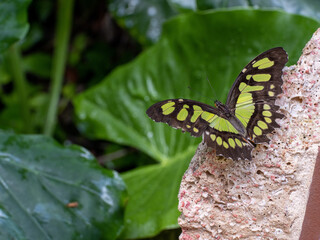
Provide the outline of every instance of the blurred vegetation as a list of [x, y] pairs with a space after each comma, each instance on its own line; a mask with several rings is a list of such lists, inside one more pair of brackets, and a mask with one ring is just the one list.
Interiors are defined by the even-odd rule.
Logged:
[[289, 52], [289, 65], [294, 64], [300, 55], [302, 49], [319, 25], [320, 15], [320, 4], [317, 0], [249, 1], [199, 0], [195, 1], [173, 0], [75, 0], [5, 0], [0, 2], [0, 107], [0, 149], [0, 173], [1, 185], [0, 210], [4, 220], [0, 222], [0, 239], [177, 239], [180, 231], [176, 220], [180, 214], [177, 209], [180, 180], [201, 139], [195, 139], [165, 125], [152, 122], [145, 114], [146, 109], [155, 102], [169, 98], [189, 98], [212, 104], [206, 97], [214, 97], [205, 78], [210, 79], [220, 100], [225, 100], [232, 83], [242, 68], [256, 55], [273, 47], [282, 46]]

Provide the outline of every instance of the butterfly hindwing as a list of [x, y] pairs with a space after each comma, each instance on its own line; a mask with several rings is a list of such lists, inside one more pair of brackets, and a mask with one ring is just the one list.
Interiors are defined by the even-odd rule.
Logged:
[[217, 130], [214, 128], [208, 128], [204, 133], [204, 141], [206, 142], [207, 146], [212, 148], [216, 150], [216, 155], [220, 156], [224, 156], [226, 158], [230, 158], [234, 160], [242, 159], [246, 159], [251, 160], [251, 152], [253, 148], [253, 147], [246, 142], [237, 134], [236, 134], [229, 132], [221, 132]]
[[276, 111], [280, 108], [275, 104], [275, 100], [278, 94], [282, 92], [281, 86], [283, 82], [281, 77], [282, 75], [282, 70], [288, 59], [287, 52], [280, 47], [269, 50], [261, 54], [251, 61], [242, 71], [237, 78], [230, 91], [227, 100], [226, 105], [244, 125], [247, 131], [248, 135], [255, 143], [267, 142], [270, 140], [265, 136], [279, 126], [275, 121], [276, 118], [283, 118], [282, 114]]

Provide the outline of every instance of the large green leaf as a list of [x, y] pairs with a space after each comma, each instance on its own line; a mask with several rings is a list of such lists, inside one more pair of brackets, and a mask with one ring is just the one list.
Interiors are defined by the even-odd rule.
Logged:
[[26, 34], [29, 27], [27, 20], [27, 8], [31, 0], [0, 0], [0, 33], [1, 31], [0, 38], [0, 55], [12, 44], [17, 41], [22, 39]]
[[163, 22], [175, 15], [189, 11], [228, 8], [240, 8], [271, 9], [281, 9], [289, 13], [298, 14], [320, 20], [320, 1], [316, 0], [276, 0], [278, 1], [270, 0], [231, 0], [178, 0], [137, 0], [133, 1], [129, 0], [111, 0], [109, 6], [111, 11], [118, 23], [128, 29], [134, 37], [142, 43], [153, 43], [157, 41], [160, 36]]
[[[260, 53], [272, 47], [281, 46], [287, 50], [290, 57], [289, 64], [294, 63], [298, 58], [305, 44], [320, 24], [312, 19], [277, 11], [245, 10], [230, 10], [182, 15], [167, 23], [164, 28], [164, 34], [158, 43], [146, 51], [131, 63], [117, 69], [99, 84], [80, 95], [74, 101], [76, 114], [79, 119], [79, 129], [92, 138], [104, 139], [131, 146], [139, 149], [158, 161], [158, 165], [138, 169], [123, 175], [128, 187], [130, 198], [126, 212], [126, 228], [124, 234], [125, 238], [144, 237], [156, 234], [163, 229], [172, 227], [179, 214], [176, 210], [178, 200], [172, 201], [166, 201], [166, 197], [178, 196], [178, 183], [200, 140], [171, 128], [164, 124], [152, 122], [145, 114], [146, 109], [152, 104], [158, 101], [170, 98], [188, 98], [212, 104], [215, 97], [206, 79], [208, 75], [219, 100], [225, 100], [230, 87], [238, 74], [251, 59]], [[208, 101], [205, 97], [211, 97], [212, 101]], [[167, 187], [170, 182], [175, 187]]]
[[[0, 239], [116, 239], [123, 227], [123, 219], [125, 195], [125, 185], [117, 173], [100, 168], [91, 154], [84, 149], [76, 146], [63, 147], [47, 137], [32, 135], [19, 135], [0, 133]], [[67, 207], [69, 203], [79, 204], [76, 208]]]
[[134, 171], [130, 171], [122, 175], [127, 185], [130, 197], [128, 207], [127, 205], [125, 217], [127, 227], [122, 236], [124, 238], [138, 238], [156, 235], [160, 231], [164, 229], [177, 228], [177, 218], [180, 214], [177, 207], [177, 199], [178, 191], [183, 173], [189, 164], [189, 161], [186, 159], [182, 161], [177, 160], [168, 162], [168, 164], [154, 165], [138, 169]]

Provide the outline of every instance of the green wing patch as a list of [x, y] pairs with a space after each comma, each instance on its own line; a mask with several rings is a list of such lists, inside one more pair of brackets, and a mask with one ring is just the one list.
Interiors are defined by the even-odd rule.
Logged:
[[200, 102], [186, 99], [171, 99], [159, 102], [151, 106], [146, 112], [149, 117], [157, 122], [164, 122], [175, 128], [178, 128], [191, 133], [191, 135], [196, 137], [203, 136], [205, 143], [216, 150], [216, 154], [235, 160], [242, 159], [251, 159], [251, 152], [257, 143], [270, 142], [266, 134], [271, 133], [275, 128], [279, 127], [275, 120], [284, 116], [278, 112], [279, 106], [275, 105], [275, 101], [278, 94], [282, 93], [282, 70], [288, 59], [287, 53], [280, 47], [269, 50], [261, 54], [251, 61], [239, 74], [230, 91], [225, 105], [217, 101], [215, 102], [216, 108]]

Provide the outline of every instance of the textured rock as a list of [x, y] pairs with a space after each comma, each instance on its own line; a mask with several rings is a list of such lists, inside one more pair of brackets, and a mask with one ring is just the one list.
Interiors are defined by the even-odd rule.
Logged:
[[181, 215], [178, 220], [182, 230], [179, 240], [204, 239], [285, 239], [298, 240], [300, 235], [303, 220], [320, 140], [320, 115], [320, 30], [318, 30], [306, 46], [297, 64], [284, 69], [283, 80], [283, 93], [278, 97], [277, 102], [286, 118], [277, 121], [281, 127], [268, 137], [272, 140], [267, 144], [260, 144], [252, 153], [253, 161], [234, 161], [216, 157], [201, 143], [182, 180], [179, 195], [179, 208]]

